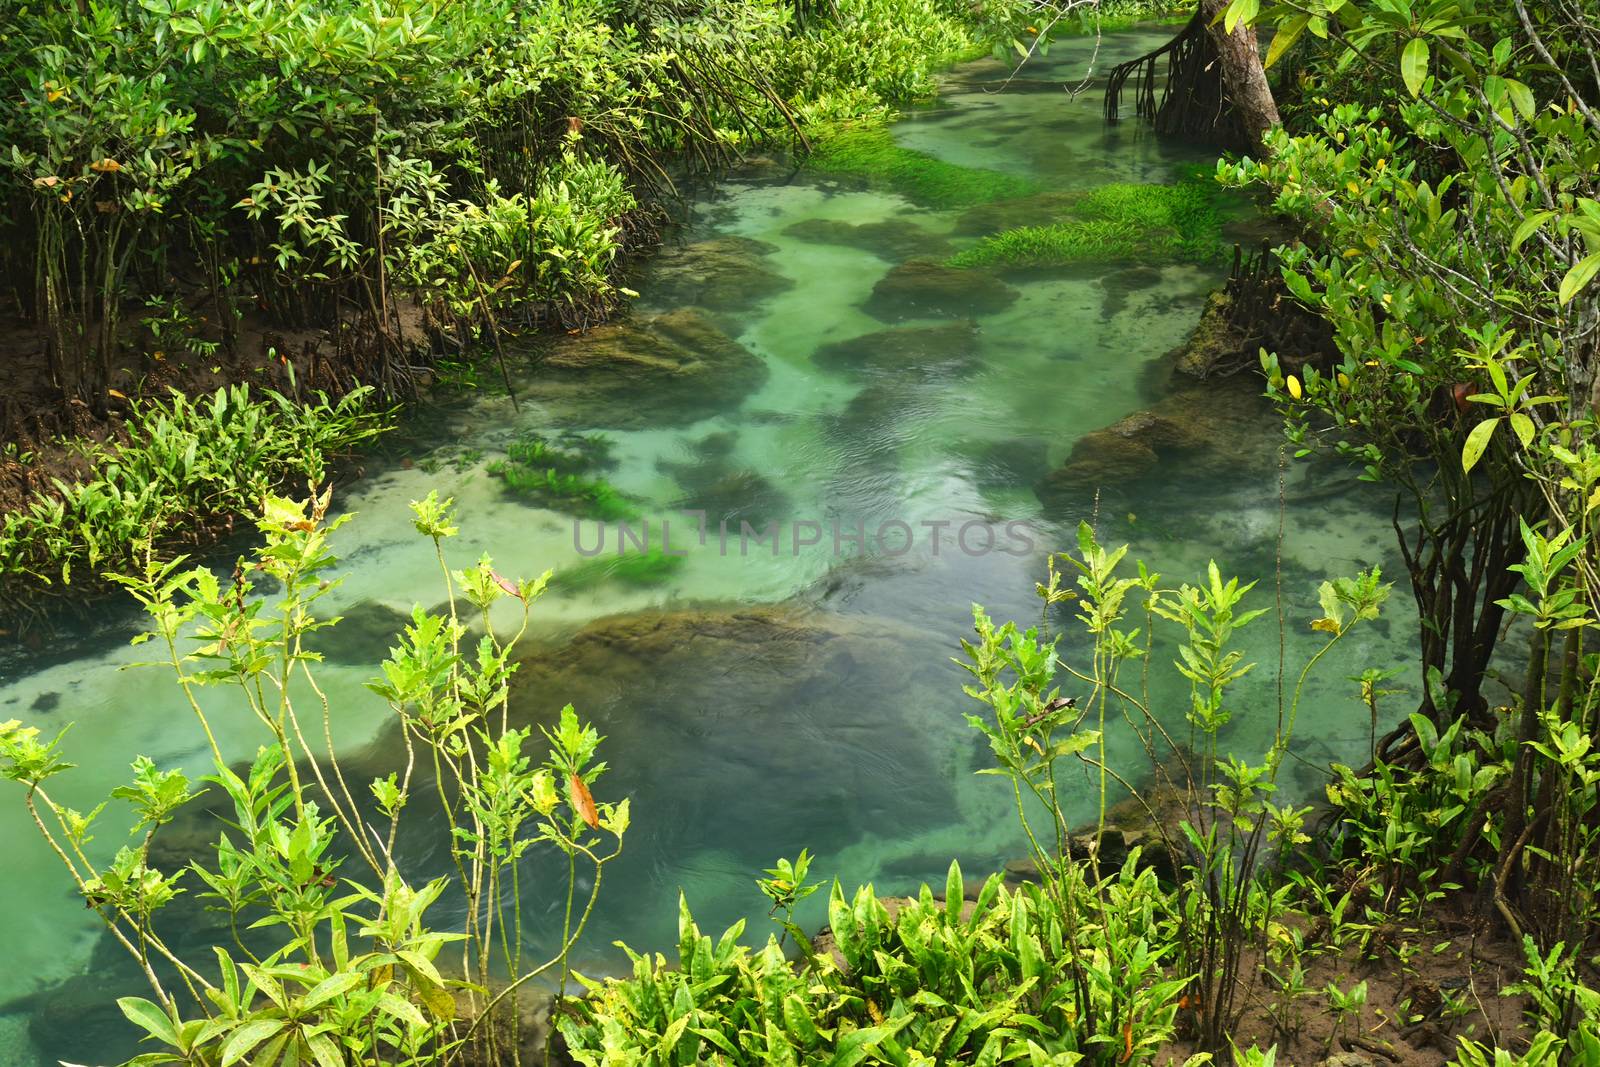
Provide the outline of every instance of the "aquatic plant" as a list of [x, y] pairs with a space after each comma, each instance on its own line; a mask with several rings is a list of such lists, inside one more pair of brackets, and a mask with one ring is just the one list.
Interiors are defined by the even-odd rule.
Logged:
[[638, 507], [632, 500], [605, 481], [576, 474], [564, 474], [552, 468], [527, 466], [510, 460], [492, 462], [487, 469], [502, 480], [507, 491], [527, 502], [589, 518], [605, 520], [637, 517]]
[[569, 445], [564, 448], [537, 434], [528, 433], [520, 436], [508, 445], [506, 458], [488, 464], [487, 471], [500, 479], [508, 492], [528, 502], [585, 517], [605, 520], [634, 518], [639, 511], [633, 501], [604, 480], [586, 476], [593, 468], [610, 464], [609, 441], [597, 436], [568, 435], [562, 439]]
[[[206, 784], [140, 756], [130, 779], [85, 815], [51, 796], [67, 771], [62, 732], [51, 738], [14, 720], [0, 724], [0, 778], [19, 784], [18, 797], [86, 903], [145, 974], [153, 999], [129, 996], [117, 1001], [124, 1015], [154, 1048], [133, 1063], [391, 1064], [402, 1067], [531, 1062], [538, 1052], [518, 1004], [520, 987], [548, 974], [564, 992], [570, 952], [584, 931], [609, 864], [620, 854], [630, 806], [597, 799], [599, 736], [567, 706], [534, 746], [534, 730], [507, 725], [514, 645], [549, 577], [511, 582], [486, 557], [460, 571], [449, 570], [442, 543], [457, 533], [449, 501], [430, 496], [412, 505], [416, 528], [434, 544], [449, 597], [447, 612], [416, 611], [370, 688], [388, 703], [403, 735], [404, 755], [388, 773], [353, 783], [330, 737], [331, 707], [314, 679], [317, 657], [302, 648], [307, 634], [334, 624], [318, 604], [337, 583], [329, 538], [345, 519], [328, 521], [329, 494], [305, 502], [268, 497], [257, 522], [264, 544], [227, 579], [209, 570], [153, 561], [120, 579], [152, 620], [148, 639], [176, 676], [211, 758], [212, 778], [230, 812], [221, 823], [195, 810]], [[519, 869], [532, 848], [552, 850], [567, 876], [549, 890], [562, 920], [557, 946], [544, 960], [530, 959], [522, 923], [531, 902]], [[220, 839], [185, 867], [159, 867], [151, 851], [178, 819], [203, 819]], [[425, 880], [395, 843], [431, 809], [432, 834], [449, 856], [451, 873]], [[265, 741], [247, 767], [235, 767], [221, 753], [214, 723], [245, 709]], [[175, 942], [167, 931], [199, 926], [198, 906], [181, 921], [173, 913], [195, 899], [226, 918], [205, 945]], [[127, 815], [115, 836], [127, 842], [112, 856], [84, 846], [115, 813]], [[495, 633], [490, 608], [506, 599], [517, 601], [522, 623], [509, 640]], [[448, 889], [464, 905], [460, 929], [440, 929], [430, 910]], [[481, 615], [486, 632], [469, 650], [460, 616]], [[233, 690], [225, 709], [203, 700], [206, 685]], [[254, 588], [262, 578], [278, 587], [270, 602]]]
[[550, 590], [565, 593], [574, 593], [590, 589], [599, 584], [610, 582], [634, 588], [648, 588], [669, 582], [681, 569], [686, 557], [666, 554], [658, 547], [647, 551], [623, 552], [584, 560], [556, 568], [550, 583]]
[[369, 441], [389, 427], [390, 412], [374, 405], [371, 389], [358, 389], [335, 402], [320, 394], [312, 401], [299, 401], [270, 390], [253, 395], [248, 385], [235, 385], [194, 401], [174, 392], [169, 399], [134, 401], [120, 441], [76, 443], [88, 474], [56, 479], [52, 490], [0, 521], [0, 575], [18, 598], [95, 582], [103, 571], [122, 571], [135, 564], [147, 547], [168, 548], [183, 530], [191, 540], [199, 538], [195, 529], [253, 508], [269, 493], [293, 482], [322, 483], [334, 457]]
[[1068, 219], [1002, 231], [951, 257], [947, 263], [957, 267], [988, 267], [1045, 268], [1089, 261], [1118, 260], [1210, 260], [1221, 254], [1221, 219], [1216, 207], [1217, 186], [1209, 180], [1192, 178], [1175, 184], [1112, 183], [1087, 191], [1072, 207]]
[[959, 166], [898, 145], [890, 131], [880, 123], [839, 127], [818, 136], [805, 164], [814, 171], [863, 178], [882, 185], [918, 203], [940, 208], [953, 208], [1018, 197], [1035, 191], [1036, 187], [1029, 179], [997, 171]]

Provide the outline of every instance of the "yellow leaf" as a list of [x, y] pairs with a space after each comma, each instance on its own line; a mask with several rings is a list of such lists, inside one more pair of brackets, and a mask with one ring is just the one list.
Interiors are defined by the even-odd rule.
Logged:
[[1291, 375], [1286, 378], [1287, 389], [1290, 395], [1296, 400], [1301, 399], [1303, 394], [1301, 384], [1296, 376]]
[[1335, 634], [1339, 633], [1339, 624], [1335, 621], [1329, 618], [1324, 617], [1316, 620], [1311, 623], [1312, 630], [1328, 632]]
[[107, 393], [111, 396], [120, 399], [127, 399], [125, 394], [114, 388], [108, 388]]

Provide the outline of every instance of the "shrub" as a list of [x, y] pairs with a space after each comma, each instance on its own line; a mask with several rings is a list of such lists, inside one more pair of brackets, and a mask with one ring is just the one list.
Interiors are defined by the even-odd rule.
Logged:
[[[210, 747], [213, 776], [199, 782], [140, 756], [130, 780], [87, 814], [59, 805], [50, 794], [67, 770], [62, 744], [14, 721], [0, 724], [0, 776], [22, 786], [22, 802], [86, 901], [145, 972], [153, 999], [122, 997], [121, 1011], [158, 1047], [136, 1063], [376, 1063], [428, 1067], [468, 1054], [485, 1064], [527, 1057], [518, 1011], [502, 1008], [522, 984], [549, 973], [565, 988], [568, 954], [584, 929], [607, 866], [620, 853], [629, 807], [595, 800], [599, 736], [568, 707], [545, 733], [546, 752], [532, 752], [533, 730], [506, 723], [514, 643], [498, 637], [489, 621], [491, 604], [510, 597], [522, 608], [522, 629], [548, 578], [510, 583], [486, 559], [457, 572], [445, 565], [442, 542], [456, 533], [447, 500], [413, 502], [416, 527], [436, 546], [449, 593], [448, 613], [416, 611], [370, 688], [388, 702], [403, 734], [406, 758], [388, 775], [351, 784], [333, 746], [309, 745], [306, 737], [328, 737], [333, 710], [314, 681], [316, 655], [303, 650], [303, 637], [336, 621], [319, 616], [319, 601], [333, 585], [328, 494], [308, 502], [267, 498], [258, 525], [265, 544], [226, 581], [208, 569], [153, 562], [121, 580], [152, 618], [147, 638], [162, 650]], [[518, 860], [537, 845], [566, 856], [565, 917], [557, 950], [543, 962], [527, 959], [520, 925], [528, 889], [517, 877]], [[151, 845], [208, 784], [217, 785], [231, 810], [212, 856], [173, 871], [154, 865]], [[416, 883], [395, 858], [400, 827], [433, 800], [454, 875]], [[225, 918], [233, 939], [186, 958], [161, 921], [187, 888]], [[215, 741], [213, 718], [243, 709], [260, 725], [265, 743], [247, 769], [230, 766]], [[106, 863], [85, 846], [112, 802], [128, 803], [135, 840]], [[448, 888], [464, 903], [462, 930], [433, 927], [428, 911]], [[458, 614], [470, 609], [484, 617], [486, 633], [469, 649]], [[222, 708], [203, 700], [205, 686], [221, 684], [235, 691]], [[271, 603], [254, 591], [258, 574], [282, 588]]]
[[[724, 1058], [734, 1064], [797, 1063], [995, 1063], [1013, 1061], [1069, 1067], [1100, 1046], [1117, 1048], [1119, 1063], [1147, 1064], [1171, 1037], [1180, 983], [1161, 979], [1161, 953], [1143, 939], [1158, 935], [1155, 876], [1124, 869], [1108, 888], [1118, 904], [1109, 929], [1084, 929], [1077, 943], [1055, 918], [1051, 902], [1036, 884], [1008, 890], [998, 874], [988, 880], [970, 907], [963, 907], [961, 870], [952, 863], [942, 901], [924, 884], [917, 897], [888, 909], [868, 884], [847, 897], [835, 881], [829, 899], [829, 928], [838, 955], [807, 952], [798, 973], [772, 936], [756, 953], [741, 945], [742, 920], [715, 940], [701, 932], [681, 899], [678, 960], [670, 967], [663, 957], [633, 954], [633, 977], [586, 983], [592, 993], [561, 1026], [570, 1055], [591, 1067], [625, 1064], [689, 1064]], [[1059, 958], [1074, 951], [1096, 957], [1110, 1008], [1110, 985], [1134, 990], [1136, 1012], [1124, 1033], [1108, 1010], [1099, 1012], [1101, 1031], [1091, 1030], [1063, 989]], [[1145, 945], [1145, 952], [1114, 973], [1095, 943], [1109, 937]]]
[[235, 385], [193, 402], [175, 391], [168, 399], [134, 401], [120, 443], [80, 442], [77, 446], [92, 474], [79, 480], [56, 479], [53, 493], [34, 500], [27, 509], [7, 515], [0, 527], [0, 577], [27, 577], [46, 584], [94, 581], [103, 570], [123, 571], [137, 564], [145, 546], [170, 543], [186, 525], [247, 512], [273, 491], [296, 481], [321, 482], [327, 475], [329, 458], [377, 437], [387, 426], [388, 413], [373, 406], [371, 389], [359, 389], [334, 402], [322, 396], [303, 404], [270, 390], [254, 397], [247, 385]]

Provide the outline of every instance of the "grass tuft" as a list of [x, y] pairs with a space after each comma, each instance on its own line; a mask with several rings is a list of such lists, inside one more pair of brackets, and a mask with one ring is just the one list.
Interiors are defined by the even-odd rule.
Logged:
[[947, 262], [952, 267], [1008, 267], [1031, 268], [1062, 266], [1092, 260], [1173, 260], [1204, 262], [1218, 257], [1221, 251], [1221, 218], [1216, 208], [1217, 187], [1207, 178], [1193, 177], [1174, 184], [1113, 183], [1088, 191], [1072, 209], [1070, 218], [1047, 224], [1004, 230], [951, 257]]

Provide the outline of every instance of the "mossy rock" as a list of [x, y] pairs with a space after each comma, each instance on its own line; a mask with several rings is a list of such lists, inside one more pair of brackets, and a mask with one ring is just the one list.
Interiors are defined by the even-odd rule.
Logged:
[[1205, 477], [1234, 477], [1269, 471], [1275, 464], [1281, 433], [1270, 416], [1270, 408], [1252, 385], [1230, 382], [1182, 388], [1150, 407], [1083, 436], [1075, 444], [1065, 463], [1036, 483], [1035, 493], [1048, 509], [1079, 506], [1092, 498], [1096, 490], [1116, 492], [1136, 483], [1158, 478], [1174, 481]]
[[793, 287], [794, 282], [773, 269], [767, 261], [777, 246], [751, 238], [729, 235], [660, 249], [647, 265], [641, 283], [649, 302], [664, 307], [691, 305], [721, 312], [740, 312], [750, 310], [769, 297]]
[[809, 242], [859, 249], [892, 261], [898, 261], [917, 256], [941, 258], [949, 254], [949, 241], [942, 236], [930, 233], [913, 223], [896, 220], [857, 224], [832, 219], [809, 219], [794, 224], [783, 231], [786, 236]]
[[1002, 172], [952, 164], [925, 153], [901, 147], [888, 129], [878, 124], [837, 129], [819, 138], [806, 162], [808, 169], [819, 173], [860, 178], [870, 184], [885, 187], [917, 203], [934, 208], [952, 208], [1023, 196], [1036, 191], [1035, 183], [1026, 178]]
[[1252, 358], [1253, 354], [1246, 351], [1246, 339], [1233, 325], [1230, 315], [1233, 300], [1224, 292], [1213, 292], [1209, 297], [1196, 328], [1187, 342], [1176, 351], [1175, 371], [1187, 377], [1203, 380], [1222, 368], [1235, 365], [1242, 359]]
[[887, 329], [824, 345], [813, 354], [813, 363], [824, 369], [857, 372], [944, 372], [969, 373], [979, 366], [978, 341], [979, 331], [972, 322], [957, 322], [944, 325]]
[[1020, 292], [992, 275], [958, 269], [928, 259], [913, 259], [894, 268], [876, 284], [864, 307], [870, 314], [884, 321], [893, 322], [911, 318], [961, 318], [1002, 312], [1019, 298]]
[[613, 428], [636, 428], [688, 424], [732, 409], [765, 382], [769, 371], [762, 361], [723, 332], [704, 311], [686, 307], [653, 318], [603, 325], [577, 337], [561, 339], [549, 350], [528, 395], [550, 406], [552, 418], [563, 424]]

